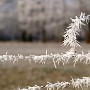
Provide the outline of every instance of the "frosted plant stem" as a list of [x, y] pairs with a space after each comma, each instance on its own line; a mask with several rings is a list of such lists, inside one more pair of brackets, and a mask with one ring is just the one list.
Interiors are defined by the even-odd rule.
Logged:
[[77, 38], [77, 34], [78, 36], [80, 31], [81, 33], [81, 26], [84, 25], [85, 27], [85, 22], [88, 23], [89, 21], [89, 19], [90, 15], [85, 16], [85, 13], [81, 13], [81, 14], [78, 18], [76, 15], [75, 19], [70, 18], [72, 22], [67, 28], [65, 34], [63, 35], [64, 39], [63, 44], [64, 46], [68, 46], [68, 45], [72, 48], [69, 50], [73, 50], [74, 53], [76, 51], [76, 47], [80, 47], [79, 41], [78, 43], [76, 36]]

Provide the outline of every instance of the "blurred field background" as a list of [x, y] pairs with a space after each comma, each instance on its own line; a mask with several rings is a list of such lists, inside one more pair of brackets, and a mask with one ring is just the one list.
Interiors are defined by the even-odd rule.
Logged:
[[[80, 15], [81, 12], [85, 12], [86, 14], [90, 14], [90, 0], [0, 0], [0, 55], [2, 55], [6, 53], [16, 55], [19, 54], [26, 55], [33, 54], [38, 55], [45, 54], [46, 48], [48, 51], [48, 53], [58, 53], [56, 52], [62, 53], [66, 52], [69, 48], [63, 47], [62, 44], [63, 38], [63, 34], [67, 26], [71, 23], [70, 18], [74, 18], [76, 15]], [[2, 63], [4, 62], [0, 62], [0, 90], [13, 90], [18, 87], [23, 88], [29, 86], [34, 86], [35, 84], [40, 85], [45, 85], [47, 81], [54, 83], [58, 81], [66, 81], [71, 80], [71, 77], [76, 78], [80, 78], [84, 76], [90, 76], [90, 65], [77, 64], [75, 68], [72, 64], [71, 64], [63, 66], [62, 64], [59, 65], [57, 69], [55, 69], [52, 62], [49, 62], [45, 65], [37, 64], [33, 63], [31, 64], [27, 62], [23, 61], [19, 62], [16, 62], [15, 64], [8, 62]], [[83, 49], [86, 54], [90, 48], [90, 23], [89, 21], [88, 25], [82, 28], [82, 32], [80, 32], [80, 36], [77, 37], [77, 40], [81, 42], [81, 44], [82, 48], [77, 48], [77, 52], [80, 53], [82, 49]], [[67, 90], [72, 90], [71, 88], [67, 88]]]

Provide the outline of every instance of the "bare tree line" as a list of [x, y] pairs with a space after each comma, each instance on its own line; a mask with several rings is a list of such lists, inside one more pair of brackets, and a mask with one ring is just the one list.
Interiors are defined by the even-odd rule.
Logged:
[[[79, 13], [84, 12], [87, 14], [89, 14], [90, 12], [89, 10], [90, 6], [90, 1], [88, 0], [17, 0], [16, 7], [13, 11], [15, 10], [15, 13], [10, 16], [9, 15], [3, 15], [8, 19], [4, 19], [0, 18], [1, 26], [0, 24], [0, 29], [3, 29], [4, 26], [11, 27], [13, 27], [10, 29], [15, 29], [17, 30], [13, 30], [15, 34], [19, 33], [19, 37], [23, 37], [23, 40], [26, 41], [27, 39], [31, 41], [32, 41], [33, 37], [34, 37], [35, 40], [40, 40], [46, 42], [44, 41], [51, 40], [62, 41], [63, 37], [62, 39], [63, 30], [65, 30], [70, 21], [70, 19], [68, 18], [75, 16], [75, 15], [79, 15]], [[86, 33], [86, 31], [81, 33], [83, 37], [85, 37], [86, 39], [85, 35], [82, 34], [85, 33], [83, 34], [87, 33], [88, 32], [90, 28], [88, 24], [88, 29]], [[88, 39], [89, 41], [89, 37], [87, 37], [87, 41]], [[4, 1], [8, 1], [8, 0], [4, 0]], [[9, 1], [13, 1], [11, 0], [9, 0]], [[4, 22], [4, 23], [1, 22], [5, 21]], [[11, 24], [6, 24], [9, 23]], [[1, 13], [0, 15], [1, 17]], [[7, 17], [11, 17], [9, 18]], [[88, 36], [90, 36], [89, 34]]]

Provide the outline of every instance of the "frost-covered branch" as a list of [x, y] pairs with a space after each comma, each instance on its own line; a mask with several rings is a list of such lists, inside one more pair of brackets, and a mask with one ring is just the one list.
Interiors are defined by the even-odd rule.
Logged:
[[73, 79], [68, 82], [66, 81], [59, 82], [58, 80], [56, 83], [54, 83], [46, 82], [48, 83], [44, 86], [38, 86], [36, 85], [32, 87], [28, 86], [28, 88], [27, 89], [23, 88], [23, 89], [18, 88], [18, 90], [41, 90], [42, 88], [46, 88], [48, 90], [56, 90], [54, 89], [58, 90], [63, 89], [69, 87], [71, 87], [77, 89], [81, 88], [81, 89], [85, 88], [89, 88], [90, 86], [90, 78], [88, 77], [82, 77], [80, 80], [79, 78], [75, 79], [71, 78]]
[[64, 39], [63, 44], [64, 46], [68, 46], [68, 45], [72, 48], [69, 50], [73, 50], [75, 53], [75, 48], [78, 47], [80, 47], [79, 41], [78, 43], [76, 36], [77, 38], [77, 34], [78, 36], [80, 31], [81, 33], [81, 29], [82, 25], [85, 25], [85, 22], [88, 23], [90, 15], [85, 16], [85, 13], [81, 13], [81, 14], [78, 18], [76, 15], [75, 19], [73, 19], [71, 18], [72, 23], [68, 26], [70, 27], [67, 27], [65, 34], [63, 35]]

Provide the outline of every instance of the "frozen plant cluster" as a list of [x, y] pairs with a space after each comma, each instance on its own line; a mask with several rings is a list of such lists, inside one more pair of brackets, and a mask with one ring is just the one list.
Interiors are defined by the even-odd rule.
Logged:
[[73, 79], [69, 81], [71, 82], [63, 81], [61, 82], [57, 81], [57, 82], [53, 84], [54, 83], [46, 82], [48, 83], [44, 86], [38, 86], [36, 85], [32, 87], [28, 86], [28, 88], [27, 89], [25, 88], [22, 89], [18, 88], [18, 90], [38, 90], [42, 90], [42, 88], [46, 88], [48, 90], [56, 90], [54, 89], [59, 90], [69, 87], [77, 88], [77, 89], [81, 88], [81, 89], [85, 88], [89, 88], [90, 86], [90, 78], [88, 77], [82, 77], [80, 80], [79, 78], [75, 79], [71, 78]]
[[40, 55], [35, 55], [23, 56], [22, 54], [14, 55], [9, 55], [6, 51], [6, 54], [4, 55], [0, 55], [0, 61], [3, 62], [7, 62], [7, 61], [15, 63], [15, 62], [22, 61], [22, 60], [29, 61], [31, 63], [33, 61], [36, 63], [45, 64], [46, 61], [53, 61], [54, 67], [57, 68], [57, 64], [58, 66], [61, 62], [64, 66], [65, 65], [71, 62], [73, 64], [75, 65], [73, 66], [77, 65], [75, 64], [79, 62], [87, 65], [90, 64], [90, 52], [89, 52], [86, 54], [84, 54], [83, 50], [81, 54], [74, 53], [73, 51], [69, 51], [64, 54], [58, 54], [60, 53], [52, 54], [53, 53], [48, 54], [46, 50], [46, 54], [44, 55], [42, 55], [38, 56]]
[[73, 79], [71, 80], [71, 84], [73, 87], [74, 88], [79, 88], [77, 89], [81, 88], [81, 89], [90, 87], [90, 78], [88, 77], [84, 77], [81, 79], [77, 78], [79, 79]]

